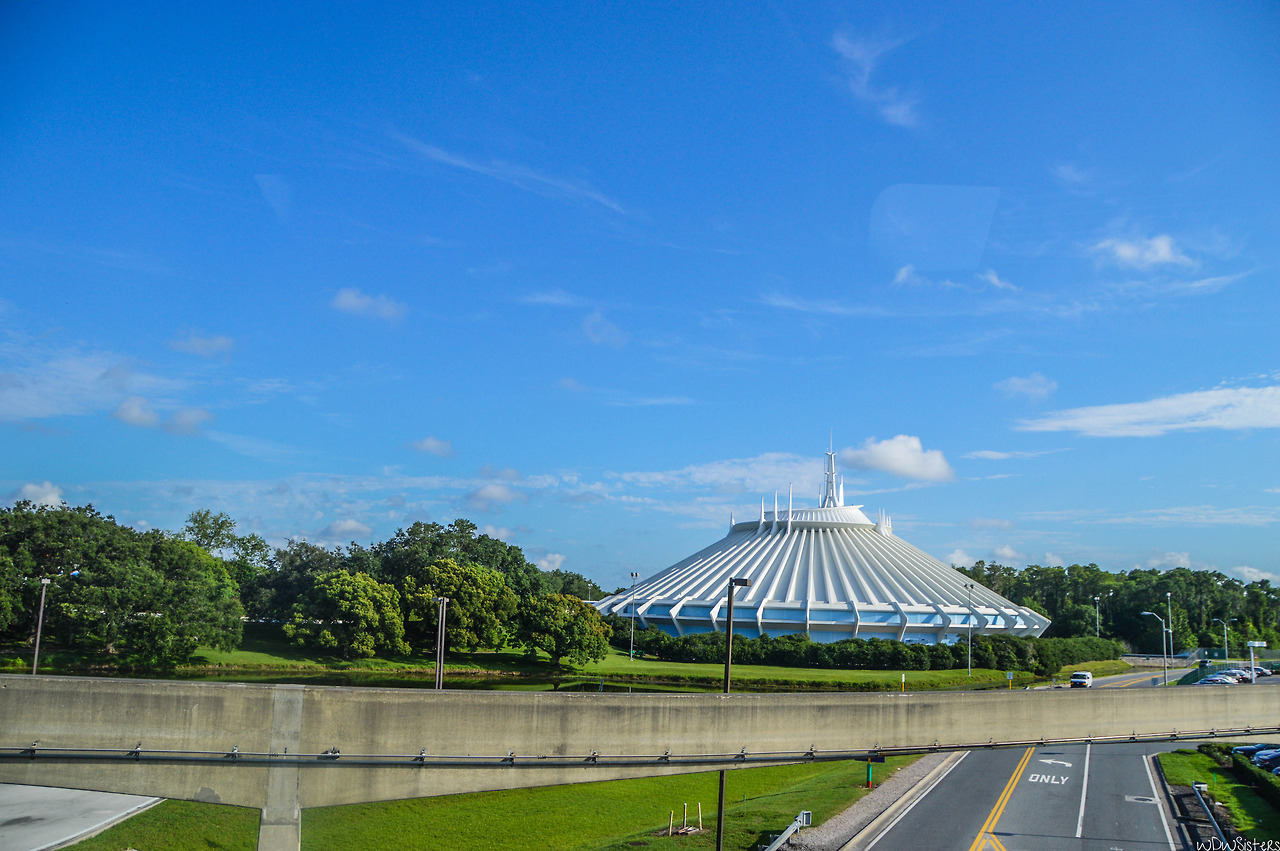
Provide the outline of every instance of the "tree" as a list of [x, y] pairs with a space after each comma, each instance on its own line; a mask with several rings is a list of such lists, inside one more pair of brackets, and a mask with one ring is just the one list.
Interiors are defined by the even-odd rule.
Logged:
[[348, 656], [373, 657], [379, 650], [394, 654], [409, 653], [409, 647], [404, 640], [404, 626], [400, 611], [399, 594], [392, 586], [378, 582], [370, 575], [337, 570], [319, 576], [309, 590], [294, 606], [293, 618], [283, 628], [285, 634], [300, 645], [310, 644]]
[[193, 511], [188, 517], [186, 525], [179, 537], [200, 546], [212, 554], [218, 554], [222, 551], [233, 549], [237, 539], [235, 533], [236, 523], [228, 514], [220, 512], [215, 514], [208, 509]]
[[528, 598], [521, 601], [517, 618], [517, 637], [531, 655], [538, 649], [550, 655], [552, 664], [559, 666], [564, 658], [579, 665], [602, 659], [607, 655], [611, 630], [601, 619], [597, 610], [575, 597], [559, 593]]
[[469, 651], [484, 647], [501, 647], [506, 641], [508, 625], [516, 612], [517, 598], [507, 586], [501, 574], [477, 564], [460, 564], [449, 558], [439, 558], [427, 564], [411, 566], [401, 585], [402, 603], [406, 625], [418, 646], [435, 646], [438, 617], [437, 597], [449, 598], [446, 617], [446, 640], [448, 649]]

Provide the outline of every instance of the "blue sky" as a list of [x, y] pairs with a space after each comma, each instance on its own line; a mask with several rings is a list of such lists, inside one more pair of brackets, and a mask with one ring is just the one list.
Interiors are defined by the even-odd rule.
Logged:
[[1247, 580], [1280, 575], [1280, 58], [1280, 11], [1273, 3], [1013, 4], [360, 4], [50, 4], [5, 4], [0, 26], [0, 497], [93, 505], [138, 528], [178, 528], [194, 508], [224, 511], [276, 544], [294, 536], [325, 544], [382, 540], [410, 522], [466, 517], [546, 566], [576, 570], [611, 588], [674, 563], [794, 485], [798, 504], [813, 504], [829, 439], [839, 449], [848, 502], [891, 514], [897, 534], [945, 561], [1215, 568]]

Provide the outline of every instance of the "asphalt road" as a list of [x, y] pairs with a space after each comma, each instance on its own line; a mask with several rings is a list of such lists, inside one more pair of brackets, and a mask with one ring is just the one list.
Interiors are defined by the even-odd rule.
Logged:
[[973, 851], [1057, 851], [1064, 849], [1096, 849], [1100, 851], [1175, 850], [1173, 828], [1162, 805], [1163, 795], [1146, 755], [1164, 750], [1165, 745], [1126, 744], [1055, 746], [969, 752], [925, 795], [876, 837], [869, 838], [863, 848], [893, 849], [922, 848]]
[[73, 839], [93, 832], [157, 803], [160, 799], [128, 795], [5, 784], [0, 784], [0, 847], [6, 851], [39, 851], [60, 846]]

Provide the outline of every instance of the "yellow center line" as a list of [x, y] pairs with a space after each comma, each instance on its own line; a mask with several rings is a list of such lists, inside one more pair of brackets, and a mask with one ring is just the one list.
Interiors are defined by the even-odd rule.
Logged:
[[1034, 751], [1034, 747], [1027, 749], [986, 820], [969, 848], [969, 851], [979, 851], [989, 842], [994, 844], [999, 851], [1003, 851], [1003, 846], [996, 837], [988, 835], [990, 830], [994, 829], [1009, 799]]

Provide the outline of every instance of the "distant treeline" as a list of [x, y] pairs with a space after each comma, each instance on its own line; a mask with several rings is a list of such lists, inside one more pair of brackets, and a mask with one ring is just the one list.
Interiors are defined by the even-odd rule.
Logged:
[[195, 511], [181, 532], [137, 531], [98, 513], [92, 506], [52, 508], [23, 501], [0, 511], [0, 640], [30, 641], [34, 637], [43, 578], [48, 580], [43, 631], [44, 646], [100, 656], [104, 664], [126, 667], [168, 667], [190, 661], [198, 644], [233, 650], [241, 640], [242, 618], [276, 621], [295, 642], [342, 657], [397, 655], [435, 651], [439, 597], [448, 598], [446, 641], [449, 649], [499, 648], [511, 642], [548, 653], [554, 662], [600, 658], [606, 651], [609, 628], [583, 599], [603, 597], [602, 588], [570, 571], [544, 571], [527, 561], [519, 548], [477, 532], [477, 526], [461, 518], [448, 526], [418, 522], [382, 543], [328, 549], [298, 540], [274, 551], [259, 535], [237, 536], [233, 519], [224, 514]]
[[[733, 644], [733, 661], [737, 664], [750, 664], [831, 669], [870, 670], [946, 670], [967, 667], [969, 648], [963, 640], [953, 645], [910, 644], [884, 638], [851, 638], [831, 643], [813, 642], [805, 632], [776, 637], [764, 636], [754, 639], [735, 634]], [[1063, 638], [1032, 638], [996, 635], [973, 637], [972, 662], [973, 667], [1031, 672], [1049, 677], [1066, 665], [1098, 660], [1115, 659], [1125, 650], [1119, 642], [1091, 637]], [[698, 633], [673, 638], [655, 627], [635, 631], [635, 648], [648, 656], [675, 662], [723, 663], [726, 643], [722, 632]], [[630, 642], [629, 627], [622, 621], [614, 623], [614, 645], [625, 650]]]
[[979, 561], [971, 568], [957, 568], [978, 583], [1015, 602], [1046, 615], [1053, 621], [1045, 636], [1068, 637], [1098, 634], [1122, 641], [1137, 653], [1161, 653], [1160, 621], [1141, 612], [1153, 612], [1168, 622], [1171, 609], [1175, 653], [1194, 647], [1222, 647], [1224, 622], [1229, 625], [1228, 642], [1237, 653], [1247, 640], [1265, 640], [1274, 648], [1280, 640], [1280, 591], [1265, 578], [1247, 583], [1219, 572], [1177, 568], [1163, 572], [1152, 569], [1110, 573], [1093, 564], [1046, 568], [1035, 564], [1021, 569]]

